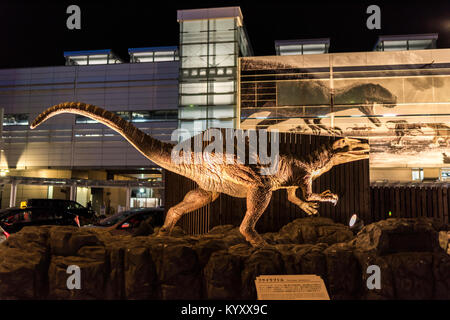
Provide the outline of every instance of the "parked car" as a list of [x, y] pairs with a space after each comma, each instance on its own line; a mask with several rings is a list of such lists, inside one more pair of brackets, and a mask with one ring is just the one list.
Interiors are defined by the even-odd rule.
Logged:
[[71, 200], [55, 199], [29, 199], [26, 204], [27, 207], [52, 208], [59, 210], [64, 210], [64, 212], [70, 213], [74, 215], [88, 219], [93, 219], [95, 216], [95, 211], [89, 208], [87, 208], [76, 202]]
[[91, 211], [74, 201], [53, 199], [30, 199], [25, 204], [21, 204], [20, 208], [16, 207], [0, 210], [0, 225], [8, 234], [17, 232], [26, 226], [53, 225], [77, 225], [89, 223], [95, 220], [95, 212]]
[[143, 225], [142, 224], [143, 222], [151, 228], [162, 226], [164, 222], [164, 208], [158, 207], [160, 208], [150, 208], [134, 209], [118, 213], [110, 217], [104, 219], [94, 225], [94, 227], [103, 228], [113, 234], [136, 234], [139, 228], [142, 230]]

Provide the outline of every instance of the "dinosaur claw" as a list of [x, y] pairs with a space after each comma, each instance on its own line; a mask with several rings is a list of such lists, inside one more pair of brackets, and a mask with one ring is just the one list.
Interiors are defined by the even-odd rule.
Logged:
[[299, 207], [309, 216], [318, 214], [318, 211], [315, 209], [319, 207], [320, 206], [316, 203], [308, 202], [309, 203], [304, 203]]

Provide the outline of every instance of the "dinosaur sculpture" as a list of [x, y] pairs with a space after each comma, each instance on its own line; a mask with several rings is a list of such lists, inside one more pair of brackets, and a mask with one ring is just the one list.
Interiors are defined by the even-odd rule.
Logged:
[[[278, 171], [272, 175], [261, 175], [262, 165], [258, 163], [253, 165], [247, 165], [238, 161], [234, 157], [233, 163], [225, 163], [219, 164], [202, 156], [200, 163], [182, 164], [176, 164], [170, 155], [175, 145], [157, 140], [146, 134], [127, 121], [113, 113], [92, 105], [74, 102], [68, 102], [51, 107], [39, 115], [30, 126], [32, 130], [56, 114], [67, 113], [77, 114], [91, 118], [109, 127], [119, 133], [146, 157], [161, 167], [184, 176], [198, 183], [198, 188], [187, 193], [183, 201], [168, 210], [164, 225], [160, 229], [159, 235], [168, 235], [182, 215], [200, 208], [217, 199], [220, 193], [247, 199], [247, 210], [244, 218], [240, 226], [240, 231], [251, 244], [257, 247], [266, 245], [265, 241], [255, 230], [256, 223], [265, 210], [269, 203], [273, 192], [278, 189], [286, 189], [288, 194], [288, 200], [298, 206], [309, 215], [317, 214], [318, 202], [332, 202], [335, 206], [339, 197], [328, 190], [319, 194], [312, 191], [312, 181], [329, 170], [335, 165], [368, 158], [369, 145], [356, 139], [342, 138], [329, 145], [324, 145], [318, 150], [303, 159], [291, 154], [280, 154], [278, 158]], [[296, 191], [299, 187], [302, 191], [304, 200], [297, 197]]]

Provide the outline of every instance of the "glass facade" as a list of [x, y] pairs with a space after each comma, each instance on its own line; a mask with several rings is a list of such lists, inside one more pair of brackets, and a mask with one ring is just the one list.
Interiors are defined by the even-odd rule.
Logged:
[[251, 54], [251, 52], [247, 38], [239, 17], [219, 18], [211, 18], [207, 19], [186, 20], [180, 21], [180, 66], [179, 89], [179, 128], [187, 129], [193, 135], [210, 127], [231, 128], [239, 125], [237, 111], [237, 72], [238, 56]]
[[[167, 121], [177, 121], [177, 110], [157, 110], [153, 111], [144, 110], [140, 111], [114, 111], [112, 112], [121, 117], [125, 120], [137, 123], [141, 123], [162, 121], [166, 122]], [[76, 115], [76, 124], [82, 124], [97, 123], [97, 121], [87, 117]]]
[[370, 162], [372, 168], [400, 167], [405, 168], [432, 168], [448, 166], [450, 154], [450, 78], [449, 73], [450, 49], [431, 50], [388, 52], [338, 53], [314, 55], [252, 57], [242, 58], [240, 62], [240, 112], [242, 129], [270, 129], [308, 134], [347, 136], [368, 138], [371, 146]]

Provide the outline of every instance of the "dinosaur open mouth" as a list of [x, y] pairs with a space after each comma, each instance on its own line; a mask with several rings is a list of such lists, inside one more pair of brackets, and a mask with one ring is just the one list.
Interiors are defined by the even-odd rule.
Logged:
[[348, 152], [348, 154], [357, 155], [368, 155], [370, 150], [368, 147], [357, 147]]

